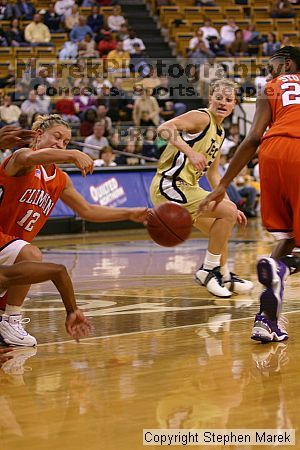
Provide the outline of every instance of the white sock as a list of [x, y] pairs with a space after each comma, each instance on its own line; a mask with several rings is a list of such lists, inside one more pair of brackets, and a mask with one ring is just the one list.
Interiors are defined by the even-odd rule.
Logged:
[[218, 266], [220, 266], [221, 255], [217, 255], [210, 253], [207, 249], [204, 261], [203, 266], [204, 269], [211, 270]]
[[227, 263], [222, 266], [221, 267], [221, 272], [223, 276], [223, 280], [225, 281], [229, 281], [231, 277], [230, 275], [230, 271]]
[[9, 316], [12, 315], [22, 314], [21, 313], [21, 306], [16, 306], [7, 304], [5, 310], [5, 314]]

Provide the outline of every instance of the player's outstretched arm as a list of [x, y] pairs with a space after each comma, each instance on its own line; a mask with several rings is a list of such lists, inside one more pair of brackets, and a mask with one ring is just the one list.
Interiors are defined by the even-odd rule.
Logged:
[[80, 193], [75, 190], [70, 178], [66, 174], [67, 180], [66, 186], [61, 195], [61, 200], [82, 218], [91, 222], [113, 222], [125, 220], [130, 220], [136, 222], [143, 223], [146, 221], [148, 208], [144, 207], [130, 208], [118, 208], [92, 205], [86, 201]]
[[78, 150], [72, 150], [49, 148], [37, 150], [33, 150], [29, 148], [22, 148], [14, 153], [5, 167], [6, 175], [13, 176], [19, 175], [21, 172], [33, 170], [36, 165], [48, 165], [54, 163], [71, 163], [76, 165], [80, 170], [84, 177], [88, 173], [92, 173], [93, 171], [94, 163], [90, 156]]
[[216, 205], [224, 199], [227, 187], [243, 168], [252, 158], [256, 152], [263, 135], [271, 121], [271, 108], [268, 99], [264, 96], [262, 96], [257, 99], [256, 106], [256, 110], [252, 126], [247, 136], [239, 146], [232, 159], [224, 176], [220, 181], [218, 186], [200, 203], [199, 212], [206, 210], [210, 202], [214, 201]]
[[27, 261], [8, 266], [0, 266], [0, 286], [5, 289], [15, 285], [22, 285], [38, 283], [50, 280], [52, 281], [58, 290], [61, 296], [67, 313], [66, 326], [67, 331], [74, 339], [78, 340], [88, 334], [91, 328], [89, 323], [77, 306], [72, 282], [68, 273], [64, 265], [59, 264], [34, 262]]

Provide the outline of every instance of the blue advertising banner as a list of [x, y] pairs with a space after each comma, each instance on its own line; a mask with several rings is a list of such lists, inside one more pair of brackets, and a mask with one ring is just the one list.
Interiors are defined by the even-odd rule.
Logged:
[[[70, 173], [69, 175], [75, 188], [85, 199], [88, 202], [95, 205], [119, 207], [152, 206], [149, 193], [150, 184], [155, 173], [155, 169], [150, 169], [146, 171], [129, 171], [125, 169], [124, 171], [110, 171], [96, 172], [84, 178], [80, 173]], [[59, 200], [52, 212], [50, 217], [74, 217], [75, 213], [62, 202]], [[207, 190], [210, 190], [206, 179], [201, 179], [201, 187]]]

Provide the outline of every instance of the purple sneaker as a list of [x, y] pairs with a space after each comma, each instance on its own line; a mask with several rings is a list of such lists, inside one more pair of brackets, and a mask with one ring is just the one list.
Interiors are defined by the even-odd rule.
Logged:
[[271, 258], [262, 258], [257, 265], [257, 271], [259, 282], [267, 288], [262, 293], [260, 297], [260, 311], [266, 314], [270, 320], [275, 321], [279, 318], [282, 307], [284, 283], [289, 273], [289, 269], [284, 263], [279, 260], [276, 260], [270, 257]]
[[288, 335], [282, 324], [276, 321], [278, 320], [273, 321], [269, 320], [262, 314], [258, 313], [255, 317], [254, 324], [252, 331], [251, 339], [265, 343], [275, 341], [283, 341], [288, 339]]

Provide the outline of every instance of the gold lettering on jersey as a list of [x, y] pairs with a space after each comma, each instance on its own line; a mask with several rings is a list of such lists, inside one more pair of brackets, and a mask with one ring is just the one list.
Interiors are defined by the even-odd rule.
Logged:
[[215, 159], [217, 153], [219, 149], [219, 148], [216, 144], [216, 140], [212, 139], [211, 138], [211, 143], [210, 147], [206, 150], [206, 154], [210, 156], [213, 159]]
[[27, 189], [19, 200], [19, 202], [35, 205], [41, 208], [45, 216], [49, 215], [50, 212], [54, 204], [49, 194], [43, 190], [41, 189]]

